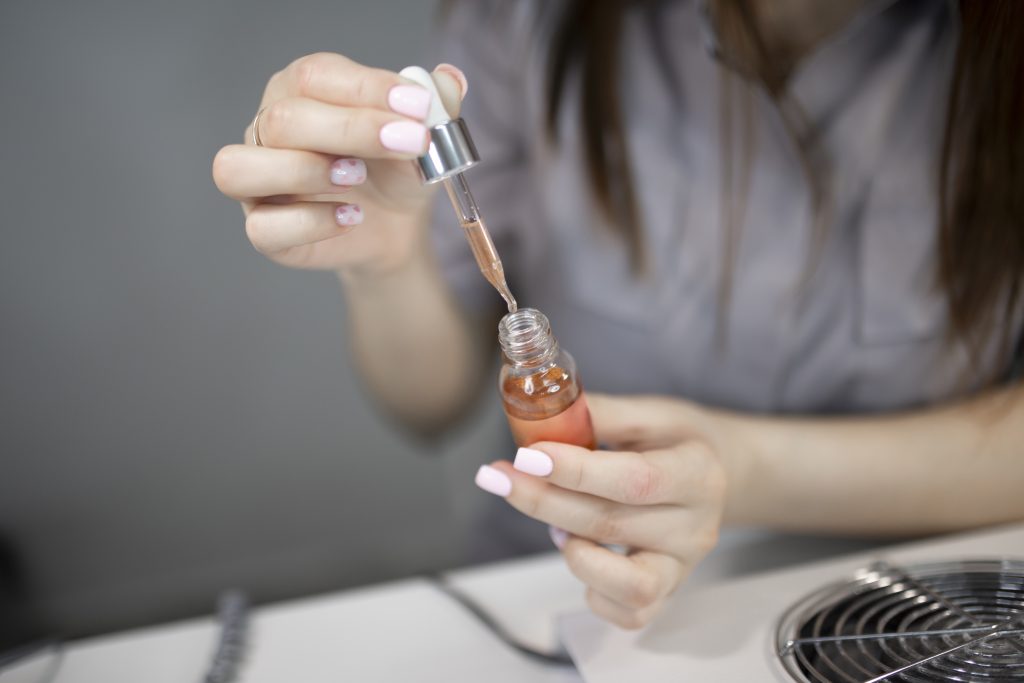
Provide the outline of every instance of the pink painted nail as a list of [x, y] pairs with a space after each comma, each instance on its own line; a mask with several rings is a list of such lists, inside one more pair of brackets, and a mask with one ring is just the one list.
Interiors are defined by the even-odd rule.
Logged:
[[337, 223], [342, 226], [354, 226], [362, 223], [364, 217], [360, 207], [354, 204], [344, 204], [338, 206], [335, 211], [335, 218]]
[[550, 537], [555, 546], [561, 551], [569, 538], [569, 533], [560, 528], [553, 526], [548, 526]]
[[394, 121], [383, 126], [380, 131], [380, 140], [384, 147], [393, 151], [418, 155], [422, 154], [426, 150], [427, 142], [427, 128], [419, 123], [411, 121]]
[[398, 85], [391, 88], [388, 94], [388, 106], [397, 113], [418, 119], [424, 119], [428, 113], [431, 99], [431, 93], [423, 87], [412, 85]]
[[341, 158], [333, 162], [330, 169], [330, 180], [332, 184], [344, 186], [358, 185], [364, 182], [366, 178], [366, 167], [364, 162], [360, 159], [348, 158]]
[[479, 469], [476, 475], [475, 480], [476, 485], [485, 491], [501, 497], [506, 497], [511, 493], [512, 483], [508, 476], [495, 468], [488, 465], [483, 465]]
[[514, 461], [514, 468], [527, 474], [544, 477], [550, 475], [553, 469], [553, 461], [545, 452], [527, 448], [519, 448]]
[[435, 67], [435, 71], [443, 71], [453, 76], [459, 82], [461, 93], [461, 97], [464, 99], [468, 91], [468, 82], [463, 72], [452, 64], [446, 63], [440, 63]]

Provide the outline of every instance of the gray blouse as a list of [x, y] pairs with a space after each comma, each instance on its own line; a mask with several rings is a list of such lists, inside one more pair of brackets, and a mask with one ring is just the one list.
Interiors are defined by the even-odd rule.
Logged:
[[[713, 34], [697, 0], [661, 3], [655, 15], [635, 13], [624, 26], [622, 97], [627, 137], [643, 223], [649, 273], [633, 276], [625, 244], [607, 229], [587, 185], [578, 125], [578, 106], [572, 81], [559, 119], [561, 145], [553, 146], [545, 133], [545, 49], [552, 23], [538, 12], [554, 14], [560, 2], [504, 2], [458, 2], [447, 20], [441, 57], [465, 70], [470, 86], [463, 111], [484, 161], [467, 176], [496, 241], [520, 304], [544, 310], [563, 346], [576, 356], [586, 387], [598, 391], [671, 394], [743, 411], [818, 413], [889, 411], [945, 400], [965, 390], [965, 349], [943, 344], [946, 320], [942, 296], [933, 284], [937, 218], [935, 180], [958, 22], [949, 2], [937, 0], [892, 0], [868, 3], [856, 19], [797, 66], [789, 86], [830, 160], [831, 219], [815, 270], [801, 288], [814, 233], [810, 191], [778, 107], [759, 86], [750, 86], [754, 132], [746, 210], [733, 269], [731, 299], [722, 322], [724, 342], [716, 334], [723, 241], [719, 90], [724, 83]], [[439, 260], [458, 298], [474, 311], [497, 309], [502, 302], [479, 274], [445, 196], [439, 192], [433, 235]]]

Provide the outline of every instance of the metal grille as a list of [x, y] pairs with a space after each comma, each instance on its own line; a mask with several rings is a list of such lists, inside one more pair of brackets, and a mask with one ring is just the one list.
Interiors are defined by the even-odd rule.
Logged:
[[860, 572], [851, 580], [826, 587], [804, 598], [784, 615], [777, 630], [776, 652], [792, 679], [806, 683], [872, 683], [878, 681], [924, 682], [929, 681], [1001, 682], [1024, 681], [1024, 561], [986, 560], [940, 563], [901, 568], [879, 562]]

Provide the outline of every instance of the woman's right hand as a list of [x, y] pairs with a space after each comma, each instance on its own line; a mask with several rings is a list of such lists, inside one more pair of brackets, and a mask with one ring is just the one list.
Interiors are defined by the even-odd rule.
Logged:
[[[420, 244], [430, 193], [423, 187], [412, 160], [425, 151], [429, 134], [422, 122], [429, 108], [429, 91], [389, 71], [363, 66], [339, 54], [319, 53], [302, 57], [271, 77], [261, 100], [257, 134], [263, 146], [254, 146], [251, 127], [244, 132], [245, 143], [221, 147], [213, 162], [213, 179], [223, 193], [242, 202], [247, 235], [256, 249], [276, 262], [292, 267], [346, 271], [386, 271], [406, 264]], [[454, 66], [438, 65], [433, 74], [446, 109], [455, 117], [466, 90], [465, 76]]]

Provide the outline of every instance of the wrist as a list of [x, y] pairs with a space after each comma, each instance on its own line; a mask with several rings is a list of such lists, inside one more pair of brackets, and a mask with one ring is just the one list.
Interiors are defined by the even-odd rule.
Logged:
[[698, 422], [704, 436], [718, 455], [726, 476], [727, 486], [724, 522], [742, 525], [756, 523], [758, 518], [754, 511], [758, 497], [757, 484], [760, 480], [764, 454], [762, 450], [766, 442], [757, 435], [764, 431], [765, 419], [732, 412], [701, 407]]
[[421, 270], [427, 259], [424, 255], [414, 250], [407, 254], [396, 255], [366, 263], [354, 264], [349, 264], [335, 270], [335, 274], [345, 289], [375, 291], [393, 284], [399, 283], [414, 271]]

